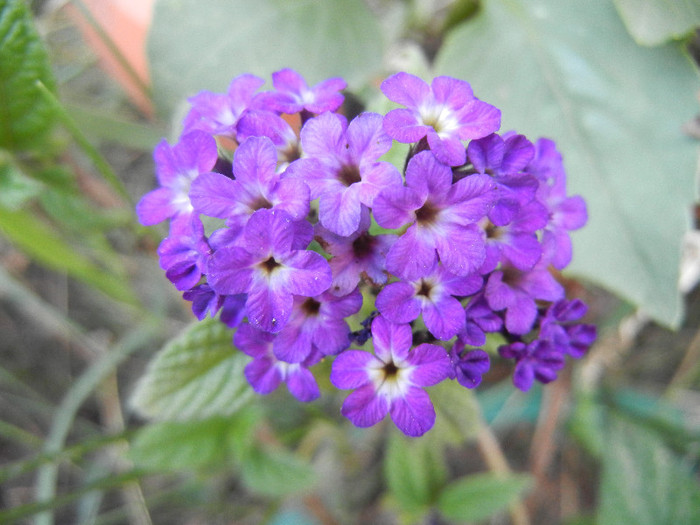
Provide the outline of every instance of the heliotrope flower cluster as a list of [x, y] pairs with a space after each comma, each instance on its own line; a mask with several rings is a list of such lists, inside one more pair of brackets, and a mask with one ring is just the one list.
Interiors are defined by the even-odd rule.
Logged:
[[[514, 132], [499, 134], [500, 110], [475, 97], [467, 81], [441, 76], [428, 83], [408, 73], [396, 73], [381, 84], [383, 94], [401, 107], [382, 114], [343, 115], [345, 80], [333, 78], [311, 87], [292, 69], [272, 74], [272, 90], [263, 90], [264, 80], [248, 74], [235, 78], [225, 94], [204, 91], [192, 97], [180, 137], [174, 145], [162, 140], [154, 154], [159, 187], [143, 197], [136, 210], [144, 226], [170, 220], [169, 234], [158, 250], [164, 273], [192, 304], [195, 317], [215, 316], [236, 330], [233, 343], [252, 359], [244, 373], [255, 391], [266, 395], [284, 382], [293, 396], [308, 403], [321, 395], [311, 368], [323, 359], [333, 359], [330, 381], [336, 388], [352, 390], [340, 409], [357, 427], [370, 427], [388, 415], [406, 435], [421, 436], [435, 424], [435, 410], [425, 388], [450, 379], [469, 389], [479, 385], [492, 357], [483, 348], [489, 335], [501, 342], [498, 357], [514, 362], [513, 383], [522, 390], [554, 380], [568, 357], [581, 358], [596, 337], [595, 327], [581, 322], [587, 307], [578, 299], [569, 300], [551, 270], [562, 270], [572, 259], [569, 231], [582, 227], [588, 218], [582, 197], [567, 195], [562, 158], [551, 139], [532, 141]], [[383, 159], [396, 143], [411, 144], [401, 169]]]

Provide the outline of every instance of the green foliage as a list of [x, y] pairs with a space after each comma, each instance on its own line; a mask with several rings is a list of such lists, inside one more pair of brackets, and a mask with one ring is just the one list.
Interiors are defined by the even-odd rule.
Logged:
[[60, 232], [28, 211], [22, 210], [10, 210], [0, 207], [0, 230], [9, 239], [34, 259], [50, 268], [61, 271], [86, 283], [105, 293], [115, 299], [128, 303], [136, 304], [136, 299], [129, 288], [124, 285], [124, 278], [108, 271], [96, 264], [69, 245]]
[[608, 425], [607, 440], [603, 455], [603, 472], [599, 495], [601, 499], [596, 522], [600, 525], [616, 525], [622, 523], [633, 523], [641, 525], [653, 525], [667, 523], [690, 525], [700, 522], [700, 490], [689, 466], [671, 452], [656, 435], [638, 426], [619, 418], [612, 418]]
[[365, 84], [381, 67], [383, 43], [379, 24], [361, 0], [336, 0], [332, 2], [268, 0], [257, 0], [253, 10], [247, 0], [218, 0], [203, 2], [196, 0], [161, 0], [156, 4], [153, 25], [150, 32], [148, 51], [151, 61], [151, 72], [156, 103], [163, 110], [173, 109], [177, 103], [203, 89], [224, 91], [233, 77], [243, 73], [252, 73], [269, 80], [271, 72], [287, 67], [297, 69], [311, 85], [331, 76], [342, 76], [352, 85]]
[[161, 420], [183, 421], [201, 419], [216, 415], [231, 415], [245, 405], [252, 396], [252, 391], [243, 374], [243, 369], [249, 358], [232, 347], [232, 331], [217, 320], [209, 319], [191, 324], [185, 331], [170, 341], [154, 356], [137, 385], [131, 400], [132, 406], [145, 417]]
[[628, 30], [638, 44], [648, 46], [656, 46], [673, 39], [678, 39], [689, 35], [700, 23], [700, 2], [696, 0], [613, 0]]
[[681, 237], [690, 225], [690, 209], [695, 196], [696, 145], [681, 133], [681, 125], [695, 115], [698, 78], [688, 58], [675, 46], [647, 49], [638, 47], [630, 38], [609, 0], [579, 2], [572, 0], [490, 0], [476, 17], [449, 33], [436, 59], [436, 72], [470, 80], [476, 95], [502, 109], [504, 130], [514, 129], [531, 137], [553, 137], [563, 155], [572, 193], [581, 193], [588, 202], [589, 225], [573, 235], [575, 254], [569, 271], [596, 282], [633, 301], [660, 322], [677, 327], [683, 313], [677, 287]]
[[36, 31], [26, 2], [22, 0], [5, 0], [0, 8], [0, 148], [16, 151], [29, 150], [39, 150], [44, 147], [43, 139], [51, 127], [53, 120], [53, 110], [50, 105], [42, 101], [36, 84], [37, 80], [48, 86], [53, 87], [53, 81], [46, 51]]
[[465, 477], [457, 480], [448, 485], [440, 495], [437, 504], [438, 508], [446, 517], [462, 523], [482, 520], [506, 509], [508, 505], [515, 502], [523, 493], [531, 482], [530, 477], [525, 475], [514, 475], [504, 476], [493, 473], [483, 473]]
[[437, 495], [446, 482], [447, 476], [446, 468], [443, 458], [443, 448], [434, 446], [434, 441], [427, 439], [414, 439], [408, 438], [392, 428], [388, 439], [386, 454], [383, 465], [384, 475], [390, 492], [397, 502], [402, 512], [417, 518], [426, 513], [435, 500]]

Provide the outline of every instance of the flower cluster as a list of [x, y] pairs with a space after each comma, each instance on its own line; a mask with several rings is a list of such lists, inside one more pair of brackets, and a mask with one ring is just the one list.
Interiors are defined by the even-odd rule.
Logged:
[[[595, 339], [595, 327], [580, 322], [587, 308], [579, 299], [569, 300], [551, 270], [562, 270], [572, 258], [569, 231], [582, 227], [587, 219], [583, 198], [567, 195], [562, 159], [551, 139], [532, 141], [514, 132], [499, 134], [500, 110], [476, 98], [467, 82], [442, 75], [429, 84], [407, 72], [390, 76], [380, 87], [386, 97], [400, 106], [384, 115], [367, 111], [349, 119], [342, 114], [344, 81], [335, 77], [310, 88], [297, 72], [287, 69], [272, 74], [272, 90], [262, 91], [264, 80], [249, 74], [236, 77], [225, 94], [204, 91], [189, 99], [190, 108], [177, 144], [159, 143], [154, 154], [159, 187], [143, 197], [136, 211], [144, 226], [170, 220], [169, 234], [157, 250], [166, 275], [191, 303], [195, 317], [215, 316], [235, 330], [234, 345], [252, 358], [244, 373], [255, 391], [266, 395], [284, 382], [293, 396], [306, 403], [321, 395], [311, 368], [322, 360], [334, 355], [330, 380], [336, 388], [353, 390], [342, 405], [342, 413], [360, 428], [373, 425], [388, 415], [405, 434], [419, 437], [434, 425], [435, 409], [424, 388], [452, 378], [468, 389], [477, 386], [490, 366], [490, 355], [482, 350], [488, 333], [501, 338], [500, 357], [514, 362], [514, 385], [527, 391], [535, 380], [546, 383], [555, 379], [567, 356], [580, 358]], [[383, 159], [396, 143], [411, 144], [402, 170]], [[373, 350], [359, 349], [371, 338]]]

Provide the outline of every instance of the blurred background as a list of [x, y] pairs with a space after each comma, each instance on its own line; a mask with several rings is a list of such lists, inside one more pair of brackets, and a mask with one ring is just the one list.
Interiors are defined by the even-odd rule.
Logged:
[[[630, 1], [383, 0], [283, 1], [205, 0], [0, 0], [0, 523], [259, 524], [431, 523], [635, 524], [700, 523], [699, 455], [700, 443], [700, 233], [696, 230], [698, 109], [697, 36], [700, 2]], [[130, 398], [155, 354], [193, 321], [192, 312], [160, 271], [155, 250], [167, 227], [142, 228], [134, 218], [134, 203], [155, 186], [152, 150], [161, 138], [176, 139], [188, 97], [203, 89], [223, 91], [234, 76], [248, 71], [267, 79], [281, 67], [294, 67], [312, 84], [331, 76], [344, 76], [354, 108], [387, 111], [377, 85], [390, 74], [401, 69], [427, 78], [444, 73], [470, 81], [478, 97], [503, 109], [505, 129], [556, 139], [569, 174], [569, 192], [583, 195], [589, 205], [590, 225], [574, 234], [574, 261], [561, 277], [569, 292], [590, 304], [586, 321], [598, 325], [599, 340], [583, 360], [569, 364], [555, 383], [523, 394], [512, 387], [509, 367], [494, 367], [476, 393], [431, 392], [445, 424], [420, 440], [406, 440], [384, 424], [364, 431], [353, 427], [338, 414], [343, 395], [328, 390], [319, 402], [302, 406], [282, 390], [237, 409], [194, 413], [190, 418], [136, 413]], [[242, 396], [242, 375], [221, 395]], [[227, 348], [230, 332], [204, 342]], [[169, 343], [187, 351], [198, 342], [188, 339]], [[203, 372], [194, 386], [212, 379]]]

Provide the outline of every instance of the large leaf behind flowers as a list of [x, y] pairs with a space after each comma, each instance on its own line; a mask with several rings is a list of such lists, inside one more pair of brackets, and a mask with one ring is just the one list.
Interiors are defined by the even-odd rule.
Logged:
[[287, 67], [297, 69], [311, 85], [332, 76], [341, 76], [353, 84], [366, 82], [381, 66], [383, 41], [379, 24], [362, 0], [336, 0], [325, 2], [302, 0], [160, 0], [156, 4], [148, 48], [155, 99], [162, 110], [172, 109], [175, 103], [203, 89], [224, 92], [233, 77], [243, 73], [252, 73], [269, 80], [271, 72]]
[[555, 139], [564, 157], [570, 192], [582, 194], [588, 202], [589, 224], [574, 234], [574, 258], [570, 271], [599, 283], [639, 305], [660, 322], [676, 326], [683, 313], [677, 287], [682, 235], [689, 227], [691, 205], [694, 199], [697, 143], [682, 134], [680, 126], [697, 112], [698, 77], [689, 59], [675, 45], [652, 49], [638, 47], [627, 33], [610, 0], [580, 2], [573, 0], [488, 0], [479, 16], [450, 33], [437, 59], [436, 71], [469, 80], [478, 97], [503, 109], [503, 130], [515, 129], [533, 139], [543, 135]]

